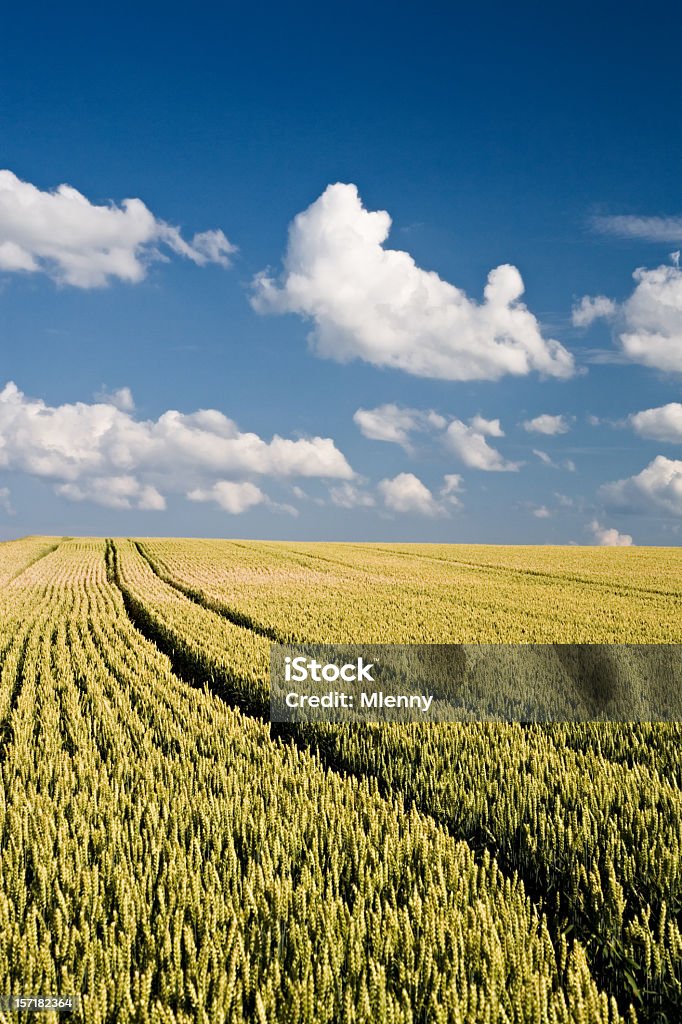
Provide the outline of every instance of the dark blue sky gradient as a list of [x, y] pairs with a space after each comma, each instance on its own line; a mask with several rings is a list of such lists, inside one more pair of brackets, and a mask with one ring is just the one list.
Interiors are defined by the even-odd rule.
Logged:
[[[645, 543], [679, 543], [674, 520], [662, 515], [634, 516], [606, 514], [595, 497], [600, 484], [639, 472], [657, 453], [679, 458], [679, 448], [640, 440], [627, 428], [587, 426], [586, 413], [617, 421], [637, 410], [680, 399], [679, 379], [637, 366], [587, 363], [587, 349], [615, 350], [608, 325], [597, 323], [586, 334], [570, 326], [570, 306], [585, 292], [623, 299], [632, 291], [632, 270], [665, 262], [672, 246], [600, 236], [589, 228], [594, 214], [674, 215], [680, 212], [681, 112], [679, 8], [611, 4], [313, 4], [262, 4], [27, 5], [4, 13], [0, 47], [0, 165], [45, 190], [67, 181], [97, 203], [139, 196], [157, 216], [192, 232], [221, 227], [240, 250], [231, 269], [199, 268], [179, 259], [154, 264], [144, 282], [87, 291], [57, 286], [44, 275], [0, 275], [0, 385], [11, 378], [26, 393], [51, 403], [90, 401], [97, 388], [130, 385], [141, 417], [156, 417], [167, 409], [217, 408], [260, 436], [330, 435], [370, 485], [385, 476], [412, 471], [435, 491], [444, 472], [463, 473], [465, 509], [438, 521], [303, 503], [298, 520], [261, 508], [237, 518], [213, 507], [170, 496], [166, 512], [119, 511], [55, 497], [51, 483], [0, 471], [0, 486], [10, 487], [16, 516], [0, 515], [0, 536], [46, 532], [590, 543], [586, 524], [596, 516]], [[278, 270], [290, 220], [334, 181], [355, 182], [367, 209], [387, 209], [394, 220], [390, 243], [479, 300], [490, 268], [509, 261], [522, 271], [528, 307], [589, 371], [567, 383], [526, 378], [467, 383], [423, 380], [357, 362], [343, 365], [317, 359], [305, 343], [309, 326], [296, 317], [259, 317], [247, 303], [252, 275], [268, 265]], [[354, 410], [390, 401], [465, 419], [477, 413], [503, 421], [505, 456], [528, 462], [520, 473], [476, 473], [427, 443], [410, 458], [400, 448], [364, 439], [351, 420]], [[544, 411], [575, 416], [572, 432], [559, 438], [530, 437], [517, 424]], [[576, 462], [575, 474], [547, 470], [529, 452], [535, 446]], [[538, 521], [528, 510], [539, 503], [553, 507], [552, 517]], [[573, 497], [574, 509], [555, 509], [555, 490]], [[261, 485], [278, 500], [291, 500], [266, 481]]]

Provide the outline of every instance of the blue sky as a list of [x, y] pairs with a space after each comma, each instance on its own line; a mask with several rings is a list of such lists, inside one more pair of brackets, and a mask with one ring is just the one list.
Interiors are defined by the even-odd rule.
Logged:
[[518, 543], [678, 544], [682, 502], [682, 276], [671, 254], [681, 248], [679, 14], [626, 16], [615, 8], [434, 4], [266, 5], [204, 5], [190, 13], [164, 5], [27, 9], [6, 14], [0, 51], [0, 257], [0, 537], [37, 533], [135, 534]]

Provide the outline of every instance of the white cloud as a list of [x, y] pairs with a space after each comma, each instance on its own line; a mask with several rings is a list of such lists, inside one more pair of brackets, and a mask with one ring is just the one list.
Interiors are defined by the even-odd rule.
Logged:
[[352, 418], [363, 435], [369, 439], [396, 443], [409, 449], [410, 445], [409, 433], [431, 429], [442, 429], [446, 424], [446, 419], [433, 411], [425, 412], [389, 403], [372, 409], [358, 409]]
[[566, 459], [561, 462], [558, 462], [551, 458], [549, 454], [544, 451], [536, 449], [531, 450], [535, 456], [546, 465], [552, 468], [559, 470], [564, 469], [570, 472], [576, 472], [576, 466], [572, 459]]
[[96, 401], [106, 404], [112, 405], [121, 410], [127, 412], [131, 412], [136, 408], [131, 389], [127, 386], [111, 391], [104, 387], [94, 394]]
[[550, 518], [552, 513], [550, 511], [546, 506], [542, 505], [532, 509], [533, 516], [537, 518], [542, 519]]
[[187, 415], [171, 409], [155, 420], [138, 420], [130, 413], [108, 402], [66, 404], [52, 407], [40, 400], [26, 397], [12, 382], [0, 390], [0, 468], [53, 480], [59, 486], [59, 493], [72, 500], [88, 500], [117, 507], [160, 508], [163, 494], [207, 490], [229, 477], [239, 480], [254, 476], [278, 478], [313, 477], [352, 480], [353, 470], [330, 438], [286, 439], [276, 435], [268, 442], [254, 433], [241, 432], [235, 423], [218, 410], [201, 410]]
[[478, 414], [470, 419], [470, 426], [477, 433], [493, 437], [505, 437], [504, 432], [501, 427], [500, 419], [488, 420]]
[[682, 372], [682, 271], [675, 265], [662, 265], [654, 269], [639, 268], [633, 274], [636, 286], [630, 297], [617, 307], [618, 335], [622, 353], [627, 360], [669, 372]]
[[558, 468], [558, 465], [554, 461], [549, 454], [541, 450], [533, 449], [533, 454], [537, 457], [546, 465], [550, 466], [554, 468]]
[[371, 507], [375, 505], [375, 501], [372, 496], [355, 485], [348, 482], [345, 482], [337, 486], [330, 488], [330, 498], [333, 504], [339, 507], [347, 509], [359, 507]]
[[637, 282], [635, 290], [622, 306], [624, 329], [619, 337], [625, 355], [632, 361], [666, 371], [682, 372], [682, 272], [673, 266], [661, 266], [653, 270], [639, 269], [632, 275]]
[[552, 436], [569, 432], [570, 426], [565, 416], [561, 415], [542, 414], [530, 420], [524, 421], [523, 426], [527, 432], [534, 432]]
[[572, 322], [575, 327], [587, 327], [595, 320], [599, 318], [610, 318], [614, 316], [618, 308], [614, 301], [603, 295], [593, 297], [585, 295], [581, 298], [580, 302], [574, 305], [572, 312]]
[[445, 441], [447, 448], [457, 455], [464, 464], [472, 468], [488, 471], [517, 471], [521, 464], [505, 460], [501, 453], [489, 445], [486, 439], [486, 434], [497, 437], [504, 436], [499, 424], [499, 420], [486, 421], [476, 416], [468, 426], [457, 418], [450, 423], [445, 433]]
[[122, 509], [163, 510], [166, 506], [165, 499], [153, 485], [140, 483], [133, 475], [106, 476], [93, 477], [80, 483], [69, 482], [55, 486], [55, 492], [71, 501], [86, 501], [107, 507]]
[[268, 502], [267, 497], [259, 487], [250, 482], [217, 481], [213, 486], [207, 489], [196, 488], [187, 494], [189, 500], [197, 502], [212, 502], [228, 513], [238, 515], [254, 506]]
[[672, 460], [660, 455], [638, 474], [628, 478], [602, 485], [600, 495], [607, 506], [616, 509], [645, 513], [660, 510], [670, 514], [682, 516], [682, 460]]
[[682, 404], [673, 402], [663, 406], [641, 411], [630, 416], [629, 421], [640, 437], [675, 443], [682, 443]]
[[457, 492], [462, 491], [462, 477], [458, 474], [445, 474], [443, 486], [440, 490], [440, 496], [450, 504], [457, 506], [461, 506], [461, 502]]
[[601, 233], [626, 238], [634, 238], [648, 241], [661, 242], [682, 242], [682, 217], [674, 217], [618, 215], [614, 216], [599, 216], [592, 219], [592, 226]]
[[291, 223], [281, 284], [264, 272], [254, 278], [253, 308], [262, 313], [296, 313], [314, 321], [310, 341], [319, 356], [343, 362], [358, 358], [377, 366], [396, 368], [417, 376], [453, 380], [498, 379], [506, 374], [525, 375], [534, 370], [546, 375], [564, 378], [574, 375], [573, 357], [558, 341], [544, 338], [536, 318], [519, 299], [525, 289], [518, 269], [505, 263], [490, 272], [481, 304], [433, 272], [421, 269], [407, 252], [383, 248], [392, 224], [388, 212], [364, 210], [355, 184], [330, 185], [320, 197]]
[[458, 474], [446, 474], [444, 477], [444, 484], [440, 493], [443, 495], [450, 495], [462, 489], [462, 477]]
[[5, 487], [0, 487], [0, 507], [7, 515], [14, 515], [14, 510], [11, 501], [11, 493], [9, 488]]
[[384, 504], [389, 510], [399, 513], [416, 513], [427, 516], [432, 517], [442, 514], [443, 509], [434, 498], [430, 490], [413, 473], [401, 473], [392, 479], [384, 479], [378, 484], [378, 489], [383, 498]]
[[631, 535], [618, 533], [618, 529], [602, 527], [597, 520], [593, 520], [589, 525], [592, 532], [598, 544], [602, 546], [620, 547], [633, 546], [633, 539]]
[[159, 247], [163, 246], [201, 266], [211, 262], [226, 266], [235, 248], [220, 229], [195, 234], [191, 242], [184, 241], [177, 228], [157, 219], [140, 199], [124, 199], [121, 204], [96, 205], [71, 186], [61, 185], [53, 191], [42, 191], [32, 184], [22, 181], [8, 169], [0, 172], [0, 271], [33, 273], [44, 272], [60, 283], [82, 288], [102, 287], [115, 278], [133, 284], [145, 278], [147, 264], [152, 260], [165, 258]]

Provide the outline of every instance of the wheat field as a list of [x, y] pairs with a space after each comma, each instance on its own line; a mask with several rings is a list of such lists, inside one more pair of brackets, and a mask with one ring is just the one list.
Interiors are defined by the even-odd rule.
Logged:
[[607, 1024], [672, 1024], [682, 1019], [682, 730], [677, 722], [307, 726], [278, 731], [267, 719], [270, 643], [679, 644], [682, 631], [682, 559], [679, 549], [516, 548], [448, 545], [317, 544], [203, 540], [35, 537], [0, 544], [0, 829], [0, 971], [2, 992], [82, 996], [72, 1018], [93, 1022], [253, 1022], [257, 1024], [450, 1024]]

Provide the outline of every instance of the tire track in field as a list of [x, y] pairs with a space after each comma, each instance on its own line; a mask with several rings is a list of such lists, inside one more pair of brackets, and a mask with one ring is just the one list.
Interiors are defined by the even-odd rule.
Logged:
[[[140, 600], [120, 578], [115, 541], [107, 540], [106, 556], [108, 581], [120, 591], [125, 611], [132, 625], [145, 640], [151, 643], [168, 658], [173, 672], [183, 683], [195, 689], [207, 688], [230, 707], [264, 723], [269, 723], [270, 713], [269, 699], [254, 692], [248, 696], [248, 689], [247, 682], [235, 673], [231, 676], [225, 671], [207, 663], [198, 655], [192, 652], [186, 644], [176, 643], [159, 629], [153, 618]], [[140, 551], [140, 555], [148, 566], [151, 572], [183, 600], [213, 614], [219, 614], [204, 604], [200, 597], [189, 594], [167, 582]], [[246, 632], [251, 632], [265, 639], [271, 639], [222, 614], [223, 618]]]
[[[201, 607], [209, 610], [237, 626], [275, 643], [286, 645], [293, 642], [274, 628], [264, 627], [249, 617], [229, 607], [218, 599], [213, 599], [198, 588], [184, 586], [167, 575], [146, 551], [142, 543], [134, 541], [134, 545], [153, 573], [164, 583], [177, 593]], [[262, 720], [269, 720], [269, 707], [257, 701], [251, 707], [224, 692], [220, 695], [234, 706]], [[176, 673], [184, 678], [188, 670], [186, 663], [178, 657], [178, 652], [162, 639], [164, 653], [177, 665]], [[622, 757], [600, 753], [604, 760], [613, 764], [625, 763]], [[201, 681], [214, 686], [213, 674], [206, 670], [201, 673]], [[308, 558], [339, 564], [347, 564], [325, 556], [309, 555]], [[541, 724], [530, 722], [519, 722], [522, 730], [542, 728]], [[583, 748], [579, 742], [574, 743], [569, 740], [562, 741], [578, 752]], [[278, 734], [284, 734], [288, 727], [283, 723], [270, 723], [278, 729]], [[144, 609], [133, 610], [133, 614], [141, 615], [144, 624], [148, 621]], [[290, 549], [283, 549], [282, 553], [277, 552], [279, 559], [286, 558]], [[249, 547], [238, 542], [231, 542], [237, 547]], [[635, 761], [630, 767], [641, 764]], [[154, 641], [160, 647], [159, 638]], [[189, 669], [196, 671], [194, 664]], [[311, 746], [304, 740], [306, 747]], [[562, 645], [553, 645], [560, 649]], [[344, 766], [344, 770], [352, 770]]]
[[[477, 863], [483, 865], [486, 857], [494, 857], [503, 876], [521, 881], [526, 896], [538, 921], [545, 921], [552, 944], [557, 952], [566, 941], [570, 950], [573, 944], [573, 925], [561, 910], [555, 911], [550, 905], [547, 891], [531, 871], [523, 871], [499, 849], [498, 840], [482, 822], [461, 830], [431, 810], [419, 799], [392, 789], [390, 783], [377, 771], [359, 766], [340, 752], [329, 749], [322, 736], [316, 735], [313, 728], [292, 723], [274, 723], [269, 721], [269, 707], [255, 701], [250, 707], [230, 696], [229, 685], [222, 687], [217, 673], [207, 674], [198, 658], [189, 650], [180, 652], [159, 635], [150, 617], [146, 615], [142, 603], [127, 592], [127, 587], [119, 579], [115, 543], [107, 540], [107, 572], [111, 581], [120, 591], [132, 624], [145, 639], [152, 642], [169, 657], [173, 671], [181, 681], [196, 688], [203, 685], [227, 704], [250, 717], [270, 725], [270, 740], [290, 744], [300, 751], [316, 756], [326, 771], [364, 781], [373, 780], [382, 799], [392, 801], [399, 795], [407, 812], [412, 807], [447, 831], [453, 840], [466, 843]], [[210, 611], [197, 592], [187, 591], [165, 579], [139, 545], [135, 542], [138, 552], [159, 579], [186, 600]], [[632, 998], [625, 992], [618, 992], [615, 996], [624, 1016]], [[221, 607], [220, 613], [232, 623], [248, 630], [243, 621], [237, 622]], [[256, 635], [268, 637], [261, 629], [254, 629]], [[595, 979], [603, 990], [603, 978], [600, 982]]]
[[[485, 574], [512, 577], [531, 577], [556, 583], [572, 583], [591, 589], [624, 595], [682, 598], [682, 592], [637, 586], [633, 584], [599, 580], [572, 574], [564, 574], [536, 569], [526, 569], [492, 563], [482, 563], [427, 554], [423, 552], [413, 552], [381, 547], [349, 543], [348, 546], [358, 551], [378, 552], [405, 559], [419, 559]], [[284, 547], [283, 551], [292, 556], [339, 565], [351, 571], [362, 572], [360, 568], [345, 560]], [[236, 546], [247, 547], [232, 541]]]
[[[7, 750], [14, 738], [14, 718], [20, 699], [24, 682], [24, 669], [29, 648], [34, 633], [43, 629], [49, 615], [51, 604], [51, 594], [41, 590], [37, 601], [33, 603], [28, 614], [20, 622], [16, 620], [14, 630], [0, 652], [0, 763], [4, 762]], [[5, 586], [17, 580], [24, 573], [39, 561], [55, 552], [65, 538], [61, 538], [57, 543], [40, 553], [5, 582]]]
[[[462, 559], [451, 559], [436, 555], [431, 555], [421, 552], [410, 552], [358, 544], [351, 546], [360, 551], [377, 551], [406, 558], [416, 558], [488, 573], [496, 573], [503, 576], [522, 577], [533, 577], [560, 583], [574, 583], [591, 589], [604, 590], [612, 593], [616, 591], [625, 595], [641, 595], [657, 597], [667, 597], [682, 598], [681, 592], [638, 586], [634, 584], [605, 581], [572, 574], [564, 574], [537, 569], [521, 568], [492, 563], [473, 562]], [[312, 558], [321, 558], [321, 556], [308, 555]], [[350, 563], [340, 562], [346, 566]]]
[[[23, 670], [26, 658], [31, 633], [36, 623], [32, 622], [17, 634], [5, 654], [0, 679], [3, 686], [3, 691], [0, 697], [2, 704], [0, 722], [0, 764], [5, 761], [7, 749], [11, 745], [14, 735], [13, 719], [21, 694], [23, 679]], [[7, 664], [13, 670], [10, 684], [4, 692], [5, 677]], [[11, 661], [15, 648], [19, 648], [16, 654], [16, 664], [13, 668]]]
[[16, 572], [11, 576], [4, 580], [2, 585], [6, 586], [19, 578], [25, 572], [39, 561], [55, 552], [59, 548], [63, 541], [71, 538], [61, 537], [52, 545], [32, 558]]
[[200, 589], [187, 586], [169, 578], [146, 551], [141, 543], [137, 541], [133, 541], [134, 546], [156, 576], [178, 593], [197, 604], [214, 612], [233, 624], [247, 630], [275, 643], [284, 644], [289, 642], [280, 631], [273, 627], [261, 625], [249, 616], [212, 598]]

